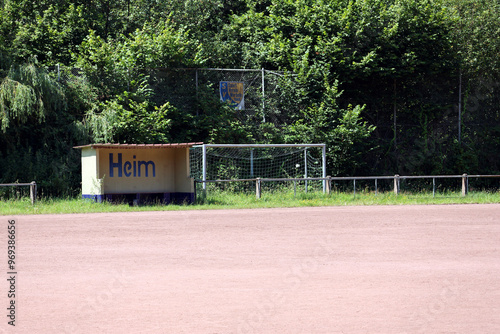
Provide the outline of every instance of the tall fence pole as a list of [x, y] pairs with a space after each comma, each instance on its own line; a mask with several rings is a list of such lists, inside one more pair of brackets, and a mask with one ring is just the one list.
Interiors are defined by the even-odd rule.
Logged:
[[[322, 177], [324, 178], [328, 177], [326, 175], [326, 145], [323, 145], [322, 150]], [[327, 183], [327, 180], [323, 180], [323, 193], [327, 192], [326, 191]], [[331, 180], [328, 181], [329, 182], [331, 183]], [[330, 185], [331, 187], [331, 184]], [[329, 194], [329, 191], [328, 192]]]
[[[198, 97], [198, 69], [196, 69], [195, 72], [195, 80], [196, 94], [197, 99]], [[199, 116], [199, 108], [197, 107], [196, 111], [196, 115]]]
[[250, 148], [250, 176], [253, 177], [254, 175], [254, 165], [253, 148]]
[[462, 72], [460, 68], [459, 77], [459, 93], [458, 112], [458, 142], [460, 146], [461, 144], [461, 127], [462, 119], [461, 121], [462, 105]]
[[262, 68], [262, 105], [263, 119], [264, 124], [266, 120], [265, 115], [265, 70], [266, 69]]

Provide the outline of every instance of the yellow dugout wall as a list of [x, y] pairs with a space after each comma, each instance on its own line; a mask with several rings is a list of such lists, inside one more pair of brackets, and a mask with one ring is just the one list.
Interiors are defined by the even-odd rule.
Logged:
[[81, 150], [82, 176], [82, 198], [90, 198], [98, 201], [107, 200], [141, 200], [153, 197], [167, 203], [172, 202], [194, 202], [194, 180], [190, 178], [189, 159], [189, 147], [200, 143], [183, 143], [179, 144], [96, 144], [75, 147]]

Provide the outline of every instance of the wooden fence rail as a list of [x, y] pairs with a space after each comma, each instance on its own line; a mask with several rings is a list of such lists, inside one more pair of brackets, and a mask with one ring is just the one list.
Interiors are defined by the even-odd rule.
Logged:
[[[408, 179], [432, 179], [433, 183], [433, 196], [435, 196], [436, 188], [436, 179], [450, 179], [454, 178], [461, 179], [461, 192], [462, 196], [466, 196], [469, 191], [469, 178], [500, 178], [500, 175], [470, 175], [466, 174], [458, 175], [435, 175], [413, 176], [402, 176], [397, 174], [393, 176], [371, 176], [349, 177], [333, 177], [329, 176], [325, 177], [303, 178], [263, 178], [241, 179], [219, 180], [195, 180], [195, 182], [203, 184], [208, 183], [239, 182], [256, 182], [256, 197], [260, 199], [262, 192], [262, 184], [266, 182], [294, 182], [294, 186], [298, 181], [326, 181], [326, 186], [324, 189], [324, 193], [331, 193], [331, 181], [353, 181], [353, 190], [355, 195], [356, 189], [356, 181], [363, 180], [374, 180], [375, 184], [375, 192], [378, 193], [378, 180], [393, 180], [393, 190], [396, 195], [399, 195], [400, 191], [400, 181]], [[307, 192], [307, 182], [305, 191]], [[295, 192], [295, 186], [294, 187], [294, 194]]]
[[30, 182], [32, 183], [8, 183], [0, 184], [0, 187], [12, 187], [25, 186], [29, 186], [30, 188], [30, 195], [31, 203], [34, 204], [36, 200], [37, 186], [35, 181]]

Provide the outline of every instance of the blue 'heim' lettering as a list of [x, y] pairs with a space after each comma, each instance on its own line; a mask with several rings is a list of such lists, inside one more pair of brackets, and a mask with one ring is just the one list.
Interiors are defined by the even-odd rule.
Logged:
[[[152, 161], [137, 161], [135, 160], [122, 162], [122, 154], [118, 152], [117, 162], [114, 162], [113, 157], [113, 153], [109, 153], [109, 173], [110, 177], [114, 177], [115, 168], [118, 171], [117, 176], [121, 178], [124, 174], [126, 178], [127, 177], [141, 177], [141, 171], [144, 170], [144, 176], [149, 178], [149, 166], [153, 167], [152, 168], [152, 177], [155, 177], [155, 163]], [[135, 154], [132, 159], [136, 159]], [[140, 167], [144, 166], [144, 168]]]

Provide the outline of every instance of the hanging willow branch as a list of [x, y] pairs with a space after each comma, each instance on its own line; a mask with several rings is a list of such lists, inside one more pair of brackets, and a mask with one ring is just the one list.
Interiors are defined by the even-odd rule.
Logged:
[[63, 110], [66, 106], [65, 96], [62, 87], [44, 70], [36, 67], [34, 63], [19, 65], [13, 65], [10, 69], [7, 77], [3, 79], [0, 85], [0, 118], [2, 131], [6, 131], [12, 121], [22, 124], [35, 117], [41, 123], [48, 113]]

